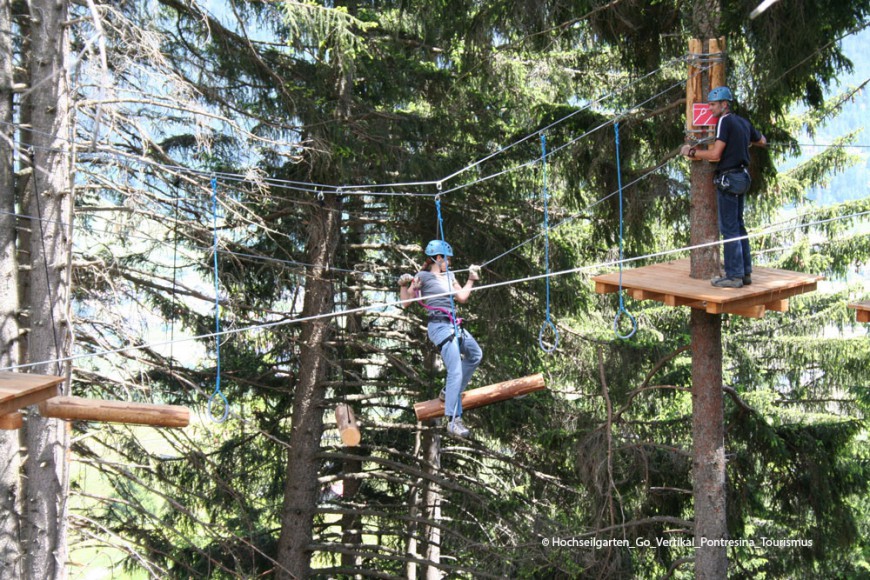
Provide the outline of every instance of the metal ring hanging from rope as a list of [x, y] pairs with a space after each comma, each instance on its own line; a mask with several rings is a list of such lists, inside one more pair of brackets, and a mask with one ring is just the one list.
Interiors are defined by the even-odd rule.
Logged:
[[[541, 326], [538, 337], [538, 342], [541, 349], [548, 354], [552, 354], [558, 346], [560, 336], [557, 328], [551, 319], [550, 310], [550, 276], [549, 253], [549, 246], [548, 203], [547, 177], [546, 166], [546, 138], [543, 132], [540, 136], [542, 155], [541, 159], [542, 165], [542, 183], [543, 209], [544, 219], [543, 223], [545, 244], [546, 290], [546, 320]], [[546, 344], [544, 340], [544, 334], [548, 329], [552, 331], [554, 338], [552, 344]]]
[[[624, 339], [630, 338], [637, 332], [637, 323], [635, 318], [625, 309], [622, 287], [623, 253], [623, 201], [620, 158], [619, 122], [617, 120], [614, 124], [615, 134], [616, 158], [619, 200], [619, 288], [618, 292], [619, 300], [619, 307], [613, 322], [613, 331], [617, 338]], [[631, 331], [627, 334], [620, 334], [619, 329], [619, 320], [624, 313], [631, 320]]]
[[[229, 413], [229, 402], [221, 390], [221, 369], [220, 346], [221, 337], [218, 262], [218, 231], [217, 224], [218, 214], [217, 191], [217, 178], [213, 176], [211, 181], [212, 189], [213, 221], [213, 233], [214, 245], [213, 249], [214, 265], [215, 309], [215, 318], [216, 368], [216, 380], [215, 389], [208, 401], [207, 409], [209, 417], [214, 423], [222, 423], [227, 420]], [[214, 411], [214, 404], [218, 397], [222, 400], [223, 408], [222, 414], [218, 416]]]

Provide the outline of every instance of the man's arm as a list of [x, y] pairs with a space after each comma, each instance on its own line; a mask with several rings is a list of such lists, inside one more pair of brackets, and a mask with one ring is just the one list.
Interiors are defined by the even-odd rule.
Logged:
[[750, 143], [750, 146], [753, 146], [765, 148], [767, 147], [767, 142], [766, 137], [762, 134], [761, 134], [759, 139]]
[[719, 162], [724, 151], [726, 144], [724, 141], [716, 140], [709, 149], [705, 150], [701, 149], [697, 149], [693, 146], [686, 144], [681, 147], [680, 153], [685, 156], [693, 160], [703, 160], [711, 162]]

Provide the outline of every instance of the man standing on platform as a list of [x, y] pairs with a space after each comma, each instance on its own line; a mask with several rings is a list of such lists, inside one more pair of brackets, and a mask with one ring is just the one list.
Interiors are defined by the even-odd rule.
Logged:
[[749, 243], [743, 217], [745, 197], [751, 183], [749, 172], [749, 146], [754, 145], [764, 147], [767, 143], [766, 138], [747, 120], [731, 112], [732, 92], [727, 86], [713, 88], [708, 95], [710, 113], [718, 119], [715, 141], [708, 150], [699, 150], [687, 144], [682, 147], [680, 153], [693, 160], [702, 160], [718, 163], [714, 179], [718, 194], [718, 210], [720, 234], [724, 240], [724, 277], [716, 278], [711, 281], [713, 286], [728, 288], [739, 288], [751, 283], [752, 264]]

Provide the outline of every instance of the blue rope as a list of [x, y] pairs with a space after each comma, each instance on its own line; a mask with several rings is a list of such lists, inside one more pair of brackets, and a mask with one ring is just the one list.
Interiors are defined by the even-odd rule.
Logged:
[[[453, 296], [448, 257], [444, 255], [446, 267], [445, 273], [447, 280], [448, 288], [451, 307], [452, 321], [454, 328], [454, 337], [460, 337], [458, 324], [457, 323], [456, 310]], [[441, 241], [446, 241], [444, 234], [440, 197], [436, 196], [435, 201], [437, 214], [439, 234]]]
[[[447, 281], [452, 314], [451, 319], [454, 329], [454, 339], [461, 341], [461, 336], [459, 326], [458, 326], [454, 299], [453, 296], [448, 257], [444, 256], [446, 267], [445, 273]], [[438, 223], [438, 230], [441, 241], [446, 241], [444, 234], [442, 213], [441, 208], [440, 195], [436, 195], [435, 199]], [[456, 420], [461, 393], [454, 406], [451, 424]], [[440, 182], [438, 186], [440, 192]]]
[[[215, 298], [216, 357], [217, 361], [215, 390], [208, 400], [208, 415], [213, 422], [222, 423], [227, 420], [229, 412], [229, 402], [221, 390], [221, 369], [220, 346], [221, 335], [220, 322], [219, 283], [218, 268], [218, 234], [217, 223], [218, 215], [217, 192], [217, 180], [214, 176], [211, 181], [212, 189], [213, 220], [214, 256], [214, 276]], [[223, 411], [220, 417], [214, 414], [214, 403], [219, 396], [222, 401]]]
[[[616, 151], [616, 158], [618, 185], [619, 199], [619, 303], [619, 308], [613, 322], [613, 330], [616, 336], [621, 339], [627, 339], [632, 337], [637, 331], [637, 323], [635, 318], [625, 309], [622, 289], [623, 253], [623, 199], [621, 173], [620, 158], [619, 122], [614, 122]], [[631, 331], [624, 335], [619, 333], [619, 319], [624, 314], [631, 320]]]
[[[544, 231], [545, 246], [546, 288], [546, 321], [542, 324], [539, 332], [538, 341], [540, 348], [548, 354], [552, 354], [556, 349], [559, 343], [559, 332], [555, 325], [551, 320], [550, 303], [550, 286], [549, 241], [547, 173], [546, 160], [547, 155], [546, 148], [546, 138], [543, 132], [540, 136], [542, 155], [541, 159], [542, 165], [542, 186], [544, 209], [543, 207], [544, 219], [543, 223]], [[550, 329], [554, 335], [554, 342], [550, 345], [546, 345], [544, 341], [544, 334], [547, 329]]]

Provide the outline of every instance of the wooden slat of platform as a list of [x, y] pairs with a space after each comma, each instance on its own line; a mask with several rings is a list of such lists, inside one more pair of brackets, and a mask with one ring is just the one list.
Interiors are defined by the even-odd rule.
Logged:
[[870, 322], [870, 301], [864, 301], [862, 302], [854, 303], [847, 305], [851, 308], [856, 309], [856, 320], [859, 322]]
[[0, 372], [0, 416], [15, 412], [23, 408], [58, 395], [57, 385], [64, 383], [65, 377], [11, 372]]
[[[719, 288], [712, 286], [710, 281], [690, 278], [690, 263], [689, 258], [622, 271], [622, 286], [634, 298], [639, 300], [648, 299], [659, 301], [670, 306], [687, 306], [704, 309], [711, 314], [729, 313], [759, 318], [766, 310], [787, 311], [789, 297], [815, 290], [822, 277], [784, 270], [760, 267], [754, 268], [751, 285], [740, 288]], [[593, 277], [598, 293], [616, 292], [619, 288], [619, 272], [613, 272]]]

